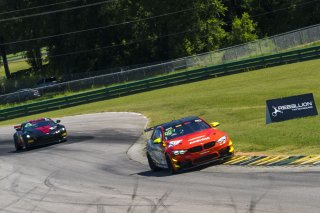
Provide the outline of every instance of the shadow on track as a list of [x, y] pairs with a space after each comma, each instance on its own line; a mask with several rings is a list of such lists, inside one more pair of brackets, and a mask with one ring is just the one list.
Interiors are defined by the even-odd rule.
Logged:
[[36, 151], [40, 151], [46, 149], [50, 148], [48, 147], [54, 147], [69, 144], [84, 142], [85, 141], [94, 139], [94, 136], [79, 136], [81, 135], [75, 136], [70, 136], [69, 134], [68, 138], [68, 142], [53, 143], [45, 144], [33, 147], [30, 147], [29, 150], [16, 151], [14, 145], [13, 140], [4, 140], [0, 142], [0, 156], [2, 156], [10, 154], [25, 154], [31, 151], [33, 152]]
[[171, 174], [168, 170], [164, 169], [159, 170], [154, 172], [150, 170], [142, 172], [136, 173], [134, 174], [137, 175], [148, 177], [163, 177], [167, 176], [178, 175], [187, 173], [198, 172], [209, 167], [216, 166], [216, 165], [220, 165], [225, 161], [220, 160], [219, 161], [213, 162], [209, 164], [199, 166], [188, 169], [181, 170], [174, 174]]

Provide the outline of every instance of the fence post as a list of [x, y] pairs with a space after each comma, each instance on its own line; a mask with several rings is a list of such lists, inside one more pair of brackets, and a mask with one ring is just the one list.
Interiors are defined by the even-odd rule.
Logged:
[[3, 120], [7, 120], [7, 116], [6, 116], [2, 114], [1, 113], [0, 118], [1, 122]]
[[302, 37], [301, 32], [297, 33], [299, 34], [300, 41], [300, 45], [303, 45], [304, 43]]
[[27, 105], [25, 105], [24, 108], [24, 113], [26, 116], [29, 115], [29, 110]]
[[260, 51], [260, 56], [263, 56], [261, 45], [261, 40], [259, 40], [258, 43]]

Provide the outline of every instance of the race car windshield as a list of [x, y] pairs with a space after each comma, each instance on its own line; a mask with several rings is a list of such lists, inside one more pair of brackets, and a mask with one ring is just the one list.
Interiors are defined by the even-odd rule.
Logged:
[[168, 140], [170, 140], [179, 137], [189, 134], [202, 131], [203, 130], [210, 128], [210, 126], [201, 120], [199, 119], [195, 120], [189, 121], [179, 124], [180, 125], [175, 125], [165, 129], [165, 139]]
[[40, 121], [35, 123], [31, 123], [29, 122], [24, 125], [24, 128], [27, 129], [34, 129], [40, 127], [47, 126], [51, 126], [51, 127], [56, 125], [53, 121], [49, 120], [43, 120], [45, 121]]

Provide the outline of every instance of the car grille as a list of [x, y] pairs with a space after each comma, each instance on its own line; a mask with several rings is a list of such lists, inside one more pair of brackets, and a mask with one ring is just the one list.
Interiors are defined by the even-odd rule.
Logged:
[[188, 152], [193, 153], [199, 152], [203, 150], [204, 149], [208, 149], [213, 147], [214, 145], [215, 147], [215, 140], [214, 142], [210, 142], [205, 144], [202, 146], [203, 145], [193, 147], [189, 149], [188, 148]]
[[214, 145], [215, 147], [215, 142], [211, 142], [204, 144], [204, 149], [208, 149], [213, 147]]
[[35, 139], [40, 142], [40, 141], [43, 142], [53, 142], [57, 140], [58, 140], [58, 135], [47, 135], [43, 136], [40, 136]]
[[196, 146], [187, 150], [189, 151], [187, 152], [194, 153], [199, 152], [203, 150], [202, 146]]
[[196, 159], [192, 162], [195, 164], [198, 164], [203, 162], [208, 161], [217, 157], [218, 157], [218, 154], [210, 154]]

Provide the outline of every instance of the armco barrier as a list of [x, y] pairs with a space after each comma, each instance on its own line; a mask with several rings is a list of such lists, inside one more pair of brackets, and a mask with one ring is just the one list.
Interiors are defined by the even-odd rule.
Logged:
[[257, 69], [284, 64], [320, 58], [320, 46], [287, 52], [279, 54], [275, 54], [257, 58], [255, 58], [208, 67], [182, 72], [171, 74], [164, 76], [150, 78], [133, 82], [96, 90], [68, 96], [33, 103], [15, 107], [0, 110], [0, 120], [6, 120], [10, 119], [59, 109], [97, 101], [123, 96], [131, 94], [166, 87], [196, 81], [213, 77], [223, 74], [228, 74]]

